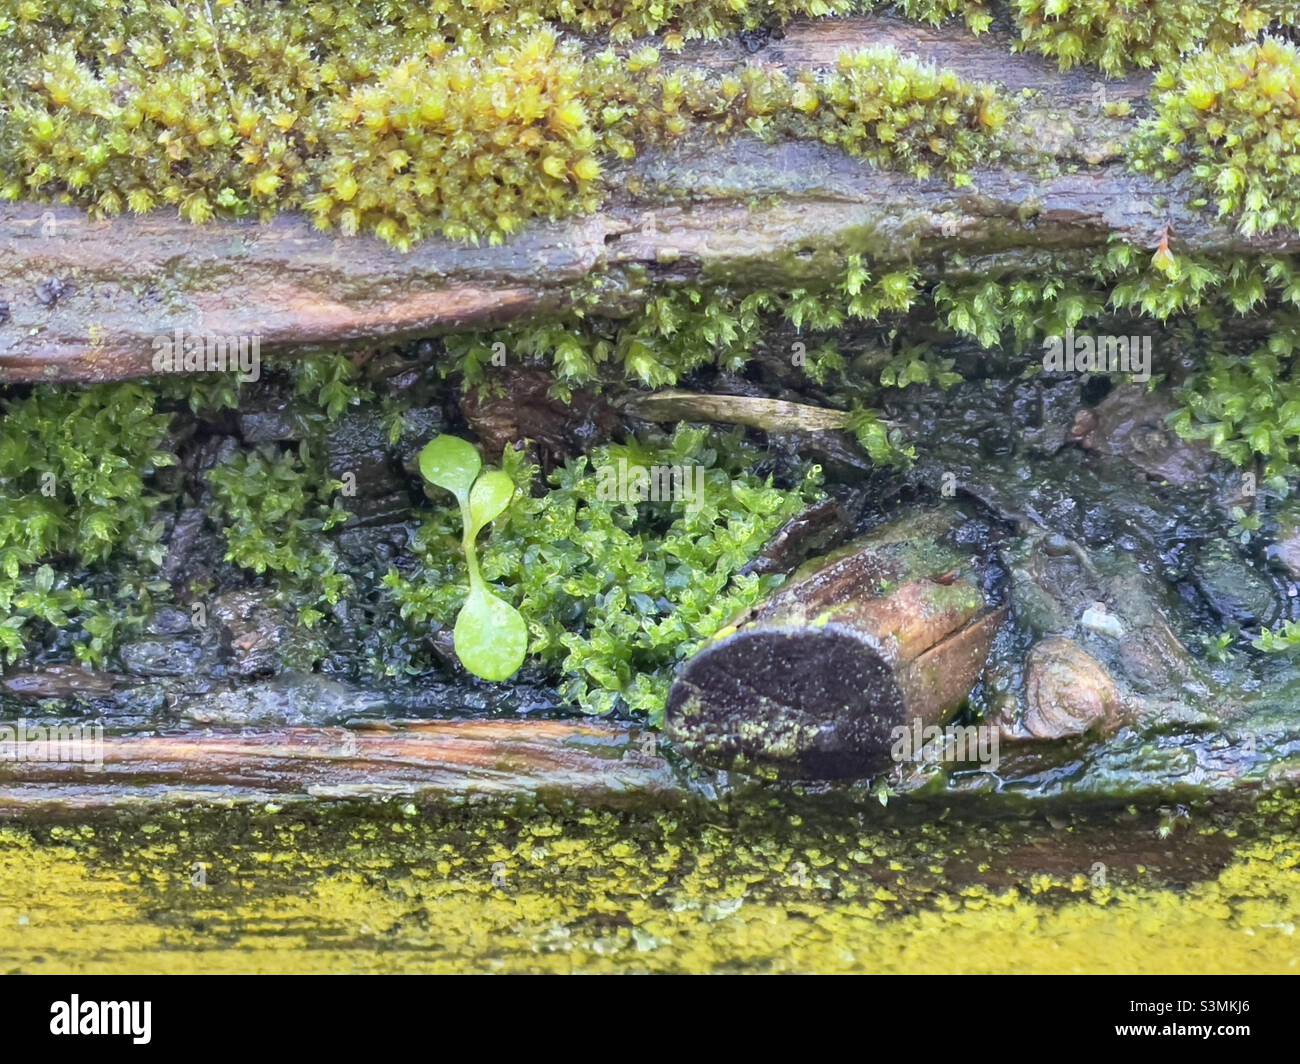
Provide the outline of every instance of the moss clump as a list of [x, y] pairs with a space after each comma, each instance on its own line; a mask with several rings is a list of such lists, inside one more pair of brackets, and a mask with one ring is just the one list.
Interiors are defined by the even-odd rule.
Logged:
[[581, 55], [542, 31], [520, 45], [494, 49], [479, 56], [455, 53], [436, 63], [410, 59], [383, 72], [373, 83], [358, 87], [332, 106], [328, 150], [320, 165], [319, 190], [306, 203], [319, 228], [340, 228], [348, 236], [364, 229], [403, 249], [434, 231], [460, 241], [485, 237], [496, 243], [514, 232], [529, 218], [557, 218], [596, 209], [602, 197], [596, 135], [584, 100]]
[[897, 0], [892, 9], [904, 17], [937, 25], [960, 15], [973, 32], [978, 33], [986, 31], [992, 23], [992, 2], [983, 0]]
[[66, 41], [6, 73], [12, 94], [0, 108], [0, 134], [11, 146], [0, 166], [0, 191], [10, 198], [26, 196], [80, 204], [103, 216], [171, 206], [190, 222], [203, 223], [218, 215], [268, 214], [286, 202], [297, 202], [310, 179], [306, 164], [319, 143], [322, 119], [316, 93], [320, 73], [300, 46], [264, 47], [259, 59], [226, 66], [214, 35], [201, 24], [176, 29], [180, 41], [193, 34], [180, 63], [160, 41], [132, 39], [131, 50], [103, 58], [82, 56]]
[[658, 52], [647, 48], [629, 57], [625, 65], [609, 55], [595, 62], [597, 94], [606, 102], [602, 110], [611, 144], [620, 156], [630, 159], [629, 140], [669, 141], [698, 126], [725, 135], [742, 130], [770, 141], [781, 139], [821, 141], [880, 167], [908, 172], [921, 179], [940, 172], [964, 185], [969, 167], [995, 157], [1010, 105], [993, 86], [971, 84], [955, 74], [883, 46], [842, 53], [831, 73], [801, 72], [793, 75], [767, 67], [745, 66], [722, 75], [696, 70], [660, 72]]
[[[552, 473], [545, 493], [529, 494], [536, 471], [508, 448], [503, 458], [522, 495], [496, 523], [481, 558], [482, 576], [519, 609], [529, 627], [529, 659], [563, 676], [562, 693], [587, 712], [604, 713], [619, 707], [660, 718], [674, 666], [773, 585], [771, 579], [740, 574], [779, 526], [817, 497], [818, 470], [810, 468], [803, 482], [783, 490], [752, 472], [759, 456], [735, 437], [721, 436], [703, 428], [682, 428], [661, 444], [606, 445]], [[465, 597], [466, 574], [458, 517], [450, 506], [431, 512], [418, 537], [419, 576], [390, 573], [385, 581], [411, 625], [451, 624]], [[636, 470], [679, 469], [692, 493], [672, 492], [672, 499], [630, 501], [618, 487]]]
[[98, 598], [82, 577], [56, 572], [54, 566], [103, 566], [111, 560], [151, 567], [162, 561], [161, 527], [154, 519], [162, 497], [147, 486], [151, 473], [176, 461], [166, 446], [170, 418], [155, 411], [154, 395], [139, 385], [119, 385], [79, 391], [39, 388], [26, 397], [4, 400], [0, 428], [0, 652], [11, 662], [26, 654], [29, 630], [41, 625], [63, 631], [80, 661], [102, 664], [118, 628], [148, 606], [148, 584], [119, 573], [115, 604]]
[[715, 39], [740, 29], [756, 29], [765, 25], [781, 25], [797, 17], [819, 17], [850, 14], [864, 6], [858, 0], [695, 0], [545, 0], [537, 8], [541, 17], [562, 23], [584, 33], [608, 32], [612, 40], [623, 41], [667, 31], [670, 43], [683, 39]]
[[1095, 65], [1108, 74], [1118, 76], [1134, 66], [1146, 68], [1174, 62], [1208, 42], [1240, 42], [1271, 26], [1295, 26], [1300, 16], [1288, 0], [1097, 0], [1015, 0], [1014, 16], [1021, 35], [1021, 47], [1056, 59], [1063, 71], [1079, 64]]
[[1208, 51], [1157, 75], [1155, 88], [1156, 116], [1139, 132], [1137, 167], [1164, 177], [1188, 168], [1215, 204], [1221, 217], [1234, 216], [1239, 230], [1249, 236], [1283, 227], [1300, 230], [1300, 77], [1300, 50], [1288, 42], [1271, 38], [1224, 52]]
[[989, 156], [989, 140], [1003, 129], [1008, 109], [993, 87], [969, 85], [950, 71], [943, 71], [885, 49], [870, 49], [840, 56], [835, 76], [828, 81], [818, 99], [794, 105], [809, 115], [816, 137], [853, 155], [869, 159], [876, 165], [905, 169], [922, 179], [934, 171], [949, 173], [958, 185], [970, 183], [965, 170]]
[[319, 604], [335, 605], [346, 592], [350, 581], [336, 570], [335, 552], [320, 535], [346, 522], [350, 515], [340, 504], [336, 494], [343, 484], [328, 477], [314, 459], [310, 447], [304, 442], [296, 452], [283, 452], [267, 447], [237, 455], [208, 474], [215, 498], [218, 523], [225, 529], [227, 548], [225, 559], [256, 574], [271, 573], [286, 593], [304, 595], [314, 604], [303, 608], [299, 619], [309, 628], [323, 617]]
[[1056, 59], [1063, 71], [1079, 64], [1092, 64], [1117, 77], [1134, 64], [1144, 68], [1175, 60], [1198, 41], [1203, 40], [1213, 16], [1209, 6], [1199, 0], [1016, 0], [1015, 9], [1023, 47]]
[[[481, 384], [495, 345], [504, 344], [507, 352], [548, 364], [559, 382], [561, 394], [613, 375], [649, 387], [673, 386], [690, 373], [707, 366], [738, 372], [750, 361], [767, 332], [784, 322], [809, 335], [833, 331], [852, 321], [871, 322], [909, 310], [920, 296], [915, 270], [898, 270], [874, 276], [860, 256], [848, 256], [846, 271], [839, 283], [815, 289], [739, 291], [725, 287], [705, 288], [685, 286], [649, 293], [637, 314], [625, 321], [576, 317], [522, 329], [463, 334], [448, 339], [447, 344], [467, 385]], [[843, 360], [829, 341], [816, 351], [804, 351], [798, 363], [819, 384], [844, 367]]]
[[1240, 468], [1254, 468], [1259, 463], [1272, 490], [1284, 496], [1289, 493], [1288, 482], [1300, 474], [1300, 381], [1296, 374], [1295, 357], [1300, 347], [1300, 327], [1294, 319], [1288, 328], [1280, 329], [1266, 346], [1245, 357], [1212, 352], [1205, 365], [1180, 392], [1180, 409], [1172, 424], [1184, 438], [1207, 441], [1213, 451]]
[[[114, 5], [26, 5], [0, 32], [0, 196], [73, 202], [104, 216], [171, 206], [192, 222], [306, 209], [323, 229], [373, 232], [402, 249], [435, 233], [459, 240], [500, 242], [530, 219], [555, 219], [594, 210], [604, 198], [603, 164], [633, 157], [642, 143], [677, 138], [693, 128], [821, 140], [874, 163], [924, 176], [940, 171], [960, 180], [973, 163], [991, 154], [1005, 111], [995, 92], [887, 51], [871, 50], [846, 58], [830, 77], [742, 68], [730, 73], [661, 71], [654, 48], [623, 58], [611, 52], [589, 56], [539, 20], [551, 11], [520, 8], [513, 23], [504, 5], [441, 5], [432, 14], [399, 5], [383, 18], [367, 5], [217, 5], [200, 13], [154, 0], [122, 0]], [[682, 15], [711, 5], [681, 5]]]
[[[882, 5], [865, 0], [385, 0], [278, 0], [274, 5], [238, 0], [218, 0], [209, 6], [223, 35], [245, 28], [288, 27], [296, 40], [322, 42], [342, 54], [348, 42], [370, 45], [381, 40], [402, 48], [436, 37], [449, 41], [467, 33], [486, 39], [537, 27], [546, 22], [587, 35], [604, 34], [617, 43], [660, 33], [672, 47], [687, 39], [715, 39], [743, 30], [784, 24], [794, 18], [843, 15]], [[167, 0], [24, 0], [8, 18], [0, 17], [0, 36], [37, 49], [54, 34], [91, 50], [106, 42], [110, 50], [134, 38], [149, 39], [164, 29], [181, 30], [207, 14]], [[904, 6], [918, 8], [927, 18], [931, 9], [959, 8], [965, 0], [904, 0]]]

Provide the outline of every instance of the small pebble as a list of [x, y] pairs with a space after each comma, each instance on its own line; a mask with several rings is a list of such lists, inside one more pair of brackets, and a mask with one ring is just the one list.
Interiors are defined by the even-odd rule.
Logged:
[[1104, 635], [1117, 640], [1123, 638], [1125, 630], [1119, 619], [1110, 613], [1099, 603], [1093, 603], [1083, 614], [1081, 618], [1081, 624], [1087, 629], [1097, 634]]

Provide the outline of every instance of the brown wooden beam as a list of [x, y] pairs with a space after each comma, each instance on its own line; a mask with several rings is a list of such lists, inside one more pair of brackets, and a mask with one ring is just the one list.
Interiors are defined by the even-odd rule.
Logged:
[[[795, 69], [826, 66], [843, 50], [884, 43], [1014, 91], [1033, 90], [1014, 123], [1005, 163], [977, 172], [970, 190], [871, 168], [821, 144], [693, 137], [667, 151], [649, 151], [627, 168], [611, 173], [609, 199], [600, 213], [555, 224], [532, 225], [503, 247], [471, 247], [433, 238], [404, 255], [369, 237], [346, 238], [318, 233], [302, 215], [284, 215], [269, 224], [220, 222], [198, 227], [165, 213], [93, 222], [78, 210], [30, 204], [0, 206], [0, 382], [117, 380], [151, 374], [156, 340], [175, 334], [258, 338], [263, 351], [300, 351], [504, 324], [561, 311], [580, 295], [588, 312], [619, 315], [634, 306], [647, 280], [794, 287], [838, 273], [847, 253], [864, 253], [880, 265], [913, 264], [929, 278], [979, 276], [995, 268], [1032, 272], [1073, 253], [1087, 255], [1116, 238], [1154, 249], [1168, 224], [1178, 251], [1247, 255], [1294, 250], [1300, 239], [1284, 234], [1249, 240], [1190, 205], [1191, 189], [1158, 184], [1128, 171], [1121, 148], [1135, 121], [1105, 118], [1098, 100], [1142, 99], [1146, 76], [1108, 84], [1080, 71], [1063, 74], [1036, 56], [1012, 55], [1010, 39], [872, 17], [795, 24], [771, 47], [750, 58], [733, 42], [694, 45], [676, 62], [726, 66], [744, 59]], [[585, 283], [598, 274], [610, 280], [594, 295]]]
[[666, 761], [656, 752], [654, 736], [635, 728], [583, 722], [505, 721], [422, 722], [376, 731], [335, 728], [295, 728], [256, 732], [104, 737], [101, 767], [76, 761], [0, 760], [0, 813], [203, 802], [246, 802], [396, 798], [425, 801], [487, 797], [556, 797], [617, 804], [621, 799], [672, 799], [686, 793]]

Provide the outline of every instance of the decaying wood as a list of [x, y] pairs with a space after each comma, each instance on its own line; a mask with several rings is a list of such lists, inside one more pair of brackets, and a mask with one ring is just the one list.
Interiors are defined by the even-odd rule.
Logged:
[[768, 432], [819, 432], [843, 430], [850, 424], [849, 412], [823, 407], [768, 398], [692, 392], [677, 390], [663, 390], [652, 394], [629, 396], [623, 407], [626, 413], [650, 421], [676, 422], [681, 421], [718, 423], [744, 426]]
[[961, 573], [961, 558], [941, 542], [952, 520], [944, 511], [924, 511], [893, 522], [802, 570], [766, 601], [739, 618], [714, 642], [689, 661], [671, 691], [667, 714], [667, 732], [689, 757], [720, 768], [796, 778], [823, 779], [866, 776], [888, 764], [895, 728], [923, 728], [944, 723], [962, 704], [980, 675], [1006, 611], [989, 608], [969, 572]]
[[503, 721], [416, 723], [381, 732], [335, 728], [296, 728], [259, 732], [111, 737], [103, 739], [102, 768], [76, 761], [0, 760], [0, 813], [42, 809], [80, 809], [194, 801], [245, 802], [367, 798], [400, 798], [418, 800], [540, 796], [616, 803], [622, 798], [671, 798], [684, 792], [666, 762], [656, 753], [652, 736], [636, 729], [594, 723]]
[[[880, 264], [913, 263], [927, 276], [978, 276], [994, 265], [1034, 269], [1056, 254], [1100, 249], [1113, 237], [1154, 249], [1168, 224], [1178, 251], [1257, 253], [1294, 247], [1294, 236], [1246, 239], [1189, 206], [1190, 190], [1162, 185], [1128, 172], [1120, 151], [1133, 122], [1104, 118], [1100, 102], [1142, 98], [1148, 83], [1144, 76], [1102, 85], [1090, 72], [1060, 73], [1037, 56], [1011, 55], [1008, 38], [866, 17], [792, 25], [776, 44], [751, 58], [730, 42], [692, 47], [680, 62], [723, 66], [744, 59], [793, 69], [826, 66], [844, 49], [887, 43], [972, 77], [1036, 92], [1018, 123], [1019, 158], [976, 173], [970, 190], [872, 169], [834, 150], [812, 143], [763, 144], [749, 137], [686, 142], [669, 152], [649, 152], [611, 179], [609, 203], [596, 215], [529, 228], [503, 247], [469, 247], [434, 239], [403, 255], [368, 237], [350, 239], [320, 234], [301, 216], [282, 216], [271, 224], [221, 223], [195, 228], [167, 214], [93, 222], [76, 210], [28, 204], [0, 207], [0, 384], [40, 380], [97, 381], [149, 375], [156, 338], [175, 334], [258, 338], [263, 350], [294, 351], [506, 323], [564, 310], [580, 290], [588, 313], [625, 314], [646, 274], [666, 282], [733, 279], [749, 285], [798, 286], [841, 266], [845, 252], [865, 252]], [[593, 295], [581, 285], [597, 273], [612, 280]]]

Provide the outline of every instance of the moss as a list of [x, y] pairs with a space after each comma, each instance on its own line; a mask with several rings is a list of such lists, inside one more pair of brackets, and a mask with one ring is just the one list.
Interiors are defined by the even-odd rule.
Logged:
[[[570, 317], [525, 328], [450, 336], [445, 345], [466, 385], [481, 386], [495, 349], [550, 366], [563, 396], [579, 386], [624, 380], [648, 387], [673, 386], [689, 374], [706, 367], [738, 372], [754, 357], [765, 336], [785, 323], [812, 342], [815, 335], [836, 330], [850, 323], [889, 320], [908, 311], [920, 299], [919, 274], [911, 268], [874, 274], [861, 255], [842, 257], [843, 271], [834, 282], [815, 288], [745, 290], [733, 285], [660, 287], [644, 292], [635, 313], [628, 320]], [[797, 342], [790, 359], [819, 384], [843, 374], [844, 361], [829, 341], [809, 351], [810, 343]]]
[[1288, 328], [1280, 329], [1266, 346], [1242, 357], [1212, 350], [1205, 363], [1180, 390], [1180, 409], [1172, 424], [1184, 438], [1206, 441], [1213, 451], [1243, 470], [1261, 468], [1264, 480], [1275, 493], [1288, 494], [1287, 482], [1300, 475], [1300, 384], [1295, 367], [1300, 324], [1294, 320]]
[[38, 388], [25, 397], [5, 400], [0, 425], [0, 650], [10, 662], [24, 655], [30, 633], [39, 628], [58, 630], [80, 660], [101, 665], [121, 628], [137, 622], [150, 600], [147, 576], [140, 580], [119, 569], [116, 591], [103, 598], [67, 570], [84, 565], [100, 570], [121, 563], [146, 573], [162, 560], [162, 526], [155, 519], [163, 495], [152, 486], [153, 472], [176, 462], [167, 445], [170, 418], [155, 410], [155, 396], [141, 385], [125, 384], [84, 390]]
[[0, 195], [76, 203], [104, 215], [171, 207], [192, 222], [306, 209], [323, 229], [372, 232], [402, 249], [434, 233], [459, 240], [503, 241], [527, 221], [593, 211], [605, 197], [603, 170], [609, 162], [634, 156], [642, 143], [678, 138], [692, 128], [822, 140], [877, 165], [963, 180], [971, 165], [994, 154], [1006, 107], [995, 92], [883, 49], [845, 56], [834, 74], [798, 76], [747, 66], [730, 73], [661, 70], [655, 49], [591, 55], [530, 16], [497, 28], [507, 9], [493, 4], [488, 27], [463, 28], [447, 10], [366, 18], [352, 5], [216, 5], [215, 22], [166, 3], [125, 0], [96, 8], [35, 5], [0, 34], [0, 81], [9, 87], [0, 103]]
[[[816, 467], [809, 469], [804, 482], [781, 489], [751, 472], [758, 456], [734, 437], [683, 426], [667, 441], [604, 446], [552, 473], [547, 491], [530, 496], [535, 469], [524, 466], [518, 453], [507, 449], [503, 460], [523, 495], [496, 524], [482, 556], [482, 576], [519, 609], [529, 627], [529, 659], [561, 677], [564, 696], [588, 712], [604, 713], [618, 707], [660, 718], [674, 666], [774, 584], [771, 579], [741, 574], [778, 527], [818, 497]], [[414, 578], [392, 571], [385, 581], [406, 620], [421, 629], [431, 621], [449, 626], [465, 596], [465, 563], [453, 510], [441, 507], [429, 514], [416, 542], [422, 572]], [[683, 469], [682, 482], [692, 490], [637, 502], [616, 479], [635, 469]]]
[[1164, 178], [1188, 169], [1222, 217], [1233, 217], [1240, 232], [1250, 236], [1279, 228], [1300, 229], [1300, 80], [1300, 49], [1286, 41], [1270, 39], [1225, 51], [1207, 51], [1158, 74], [1154, 89], [1156, 114], [1138, 133], [1136, 167]]
[[328, 423], [336, 420], [348, 409], [372, 400], [376, 397], [360, 380], [356, 364], [344, 354], [334, 352], [303, 357], [290, 363], [289, 372], [292, 377], [295, 394], [316, 408], [315, 418], [323, 432]]
[[1079, 64], [1093, 65], [1115, 77], [1134, 67], [1149, 68], [1174, 62], [1208, 43], [1238, 42], [1256, 35], [1269, 26], [1288, 27], [1297, 25], [1300, 18], [1288, 0], [1248, 0], [1221, 2], [1214, 0], [1014, 0], [1015, 21], [1021, 36], [1021, 47], [1056, 59], [1063, 71]]
[[358, 87], [331, 108], [331, 129], [318, 178], [320, 190], [307, 196], [306, 205], [320, 228], [339, 227], [347, 236], [365, 229], [402, 248], [434, 232], [459, 240], [506, 238], [531, 218], [557, 218], [596, 209], [602, 198], [597, 139], [583, 95], [581, 56], [543, 31], [517, 47], [503, 47], [478, 56], [452, 54], [436, 63], [410, 59], [387, 70], [373, 82]]
[[994, 3], [989, 0], [907, 0], [899, 0], [891, 9], [904, 17], [937, 25], [960, 15], [968, 26], [975, 33], [985, 32], [992, 23]]
[[330, 477], [306, 441], [295, 451], [281, 451], [268, 445], [249, 452], [238, 453], [207, 475], [213, 491], [215, 521], [223, 529], [227, 547], [225, 559], [257, 575], [272, 574], [281, 593], [308, 601], [299, 618], [310, 628], [323, 617], [319, 605], [336, 605], [348, 590], [349, 582], [337, 569], [337, 558], [328, 540], [321, 537], [350, 518], [336, 494], [344, 485]]
[[[792, 96], [793, 108], [812, 114], [815, 137], [878, 165], [906, 169], [920, 179], [935, 171], [950, 174], [958, 185], [968, 183], [967, 169], [996, 155], [991, 146], [1006, 121], [1008, 105], [992, 87], [970, 85], [950, 71], [941, 71], [886, 49], [869, 49], [840, 56], [836, 73], [816, 96], [810, 91], [806, 102]], [[806, 135], [797, 124], [792, 128], [795, 135]]]
[[23, 972], [368, 971], [653, 972], [1288, 972], [1300, 963], [1294, 931], [1298, 862], [1295, 799], [1278, 798], [1236, 815], [1196, 809], [1197, 834], [1159, 840], [1159, 813], [1134, 810], [1069, 820], [1045, 838], [1043, 820], [990, 821], [925, 811], [911, 817], [894, 801], [889, 810], [734, 802], [694, 809], [625, 810], [482, 806], [474, 809], [399, 810], [395, 805], [307, 812], [185, 810], [11, 826], [0, 833], [0, 967]]
[[[1271, 314], [1274, 334], [1266, 350], [1248, 358], [1223, 352], [1196, 365], [1182, 394], [1184, 412], [1174, 425], [1189, 438], [1207, 439], [1218, 453], [1243, 467], [1263, 457], [1268, 476], [1293, 476], [1297, 460], [1290, 361], [1300, 334], [1300, 264], [1291, 256], [1268, 256], [1250, 260], [1219, 256], [1189, 256], [1117, 243], [1069, 268], [1048, 269], [1036, 276], [990, 273], [978, 280], [923, 286], [916, 270], [875, 274], [861, 256], [848, 256], [839, 283], [815, 289], [740, 291], [728, 286], [651, 290], [641, 311], [626, 322], [584, 317], [517, 330], [451, 337], [446, 345], [468, 385], [480, 385], [494, 345], [551, 366], [565, 395], [572, 386], [617, 382], [618, 376], [649, 387], [671, 386], [702, 367], [739, 370], [771, 343], [771, 334], [783, 324], [797, 328], [802, 356], [795, 364], [817, 385], [832, 384], [838, 401], [855, 403], [852, 428], [866, 452], [881, 465], [905, 463], [915, 451], [876, 411], [885, 389], [922, 385], [950, 386], [961, 379], [951, 359], [938, 358], [924, 345], [906, 345], [899, 325], [932, 319], [950, 334], [1022, 359], [1027, 372], [1040, 363], [1033, 356], [1041, 339], [1089, 327], [1105, 330], [1116, 315], [1145, 318], [1174, 330], [1192, 330], [1203, 347], [1227, 319], [1246, 314]], [[889, 354], [873, 362], [868, 377], [846, 363], [832, 334], [860, 323], [888, 326]]]

